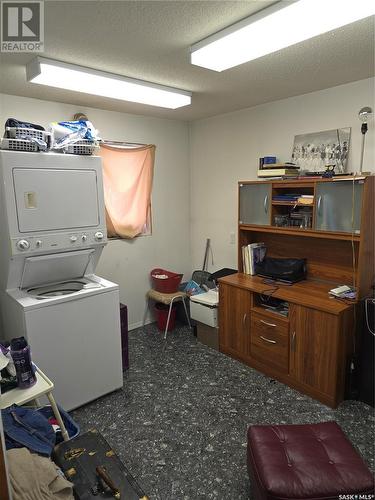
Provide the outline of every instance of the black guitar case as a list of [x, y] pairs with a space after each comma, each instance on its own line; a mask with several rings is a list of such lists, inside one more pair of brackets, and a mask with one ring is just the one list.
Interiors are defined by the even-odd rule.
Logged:
[[74, 484], [74, 495], [77, 500], [94, 500], [107, 499], [130, 500], [148, 500], [148, 498], [135, 480], [100, 433], [94, 429], [56, 446], [52, 458], [63, 471], [67, 479]]

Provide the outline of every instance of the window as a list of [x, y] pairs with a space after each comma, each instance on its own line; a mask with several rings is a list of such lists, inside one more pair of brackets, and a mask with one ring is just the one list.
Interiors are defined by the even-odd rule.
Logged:
[[102, 157], [103, 167], [104, 194], [108, 237], [131, 238], [144, 234], [151, 234], [151, 196], [155, 150], [155, 145], [150, 145], [134, 148], [115, 147], [103, 144], [100, 149], [99, 155]]

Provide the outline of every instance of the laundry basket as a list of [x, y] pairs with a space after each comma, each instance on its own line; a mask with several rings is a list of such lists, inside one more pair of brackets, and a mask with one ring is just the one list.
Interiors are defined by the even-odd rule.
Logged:
[[[43, 151], [47, 151], [50, 146], [51, 134], [45, 131], [32, 128], [12, 127], [6, 127], [4, 137], [1, 139], [0, 148], [9, 150], [33, 152]], [[43, 147], [40, 144], [42, 143]]]
[[0, 149], [8, 150], [21, 151], [34, 152], [38, 152], [38, 145], [30, 140], [17, 139], [3, 138], [0, 141]]
[[[80, 431], [80, 427], [65, 410], [58, 405], [58, 408], [70, 440], [71, 439], [79, 435]], [[44, 416], [48, 420], [55, 419], [55, 415], [50, 405], [46, 405], [37, 409], [38, 412]], [[56, 444], [63, 441], [63, 438], [61, 432], [56, 434]]]
[[5, 138], [18, 139], [24, 139], [26, 135], [26, 137], [30, 138], [34, 138], [45, 142], [49, 145], [51, 134], [43, 130], [36, 129], [32, 128], [14, 127], [5, 127]]
[[79, 155], [93, 155], [95, 151], [98, 147], [97, 143], [90, 140], [84, 139], [83, 139], [74, 143], [66, 145], [66, 146], [62, 148], [63, 152], [65, 153]]
[[153, 289], [159, 292], [164, 293], [174, 293], [178, 291], [183, 275], [162, 269], [158, 268], [154, 268], [151, 272], [152, 285]]

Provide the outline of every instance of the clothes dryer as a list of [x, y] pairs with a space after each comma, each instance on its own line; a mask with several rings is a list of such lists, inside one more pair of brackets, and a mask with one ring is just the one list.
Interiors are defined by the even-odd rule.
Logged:
[[100, 157], [83, 157], [67, 154], [0, 151], [0, 224], [3, 230], [0, 242], [0, 294], [3, 334], [8, 339], [22, 335], [26, 336], [31, 347], [33, 360], [55, 383], [57, 400], [66, 410], [70, 410], [122, 386], [121, 342], [119, 314], [119, 290], [117, 285], [95, 275], [96, 266], [107, 240], [101, 162]]

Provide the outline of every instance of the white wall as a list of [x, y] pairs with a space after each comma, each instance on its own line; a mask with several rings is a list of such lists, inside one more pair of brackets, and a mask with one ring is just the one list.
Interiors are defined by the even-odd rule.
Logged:
[[[294, 135], [351, 126], [351, 142], [348, 166], [349, 171], [358, 171], [361, 139], [358, 111], [364, 106], [374, 107], [374, 79], [372, 78], [312, 93], [274, 102], [192, 123], [190, 129], [191, 212], [192, 269], [201, 267], [206, 238], [210, 238], [214, 255], [214, 266], [210, 263], [209, 270], [216, 270], [225, 267], [237, 267], [237, 181], [242, 180], [255, 180], [258, 164], [258, 158], [267, 155], [276, 155], [280, 161], [290, 161]], [[363, 171], [375, 171], [375, 161], [374, 120], [371, 120], [366, 138], [366, 145]], [[232, 232], [236, 232], [236, 244], [230, 244], [230, 236]]]
[[120, 293], [121, 301], [128, 305], [130, 327], [138, 326], [142, 320], [145, 302], [145, 293], [149, 287], [149, 273], [155, 266], [185, 273], [186, 278], [190, 277], [190, 265], [189, 202], [188, 127], [186, 123], [179, 121], [138, 116], [33, 99], [0, 94], [0, 123], [4, 123], [7, 117], [11, 117], [38, 123], [45, 126], [50, 122], [72, 119], [73, 114], [79, 111], [83, 111], [100, 131], [103, 138], [114, 140], [124, 140], [145, 143], [152, 143], [156, 145], [156, 153], [152, 201], [153, 228], [152, 235], [129, 240], [111, 241], [104, 250], [97, 269], [97, 274], [120, 284]]

